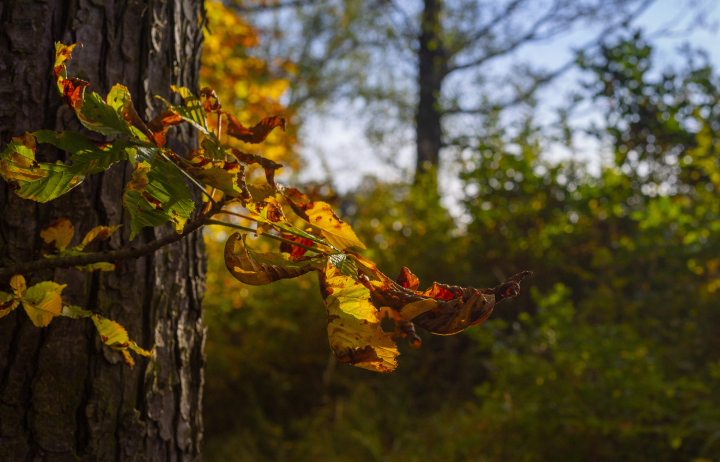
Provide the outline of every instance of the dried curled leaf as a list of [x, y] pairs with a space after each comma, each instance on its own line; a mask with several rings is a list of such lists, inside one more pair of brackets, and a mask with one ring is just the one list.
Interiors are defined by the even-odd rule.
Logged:
[[280, 127], [285, 131], [285, 119], [277, 116], [264, 118], [261, 122], [254, 126], [249, 128], [244, 127], [233, 114], [225, 113], [228, 119], [228, 123], [227, 134], [248, 143], [260, 143], [266, 139], [269, 134], [275, 127]]
[[331, 208], [329, 204], [321, 201], [317, 201], [313, 202], [298, 190], [293, 188], [288, 188], [284, 191], [284, 195], [296, 214], [312, 225], [320, 229], [326, 240], [332, 245], [340, 250], [344, 250], [353, 246], [365, 249], [365, 245], [359, 240], [350, 226], [338, 218]]
[[274, 253], [255, 253], [245, 243], [246, 236], [239, 233], [233, 233], [225, 244], [224, 256], [227, 268], [234, 277], [245, 284], [254, 285], [265, 285], [283, 279], [295, 278], [312, 271], [319, 271], [318, 259], [311, 259], [307, 257], [295, 257], [291, 255]]
[[274, 179], [275, 171], [282, 168], [282, 164], [279, 164], [271, 160], [258, 155], [254, 155], [241, 152], [231, 147], [230, 151], [238, 160], [248, 165], [257, 163], [259, 165], [264, 169], [266, 178], [268, 182], [273, 189], [277, 189]]
[[[440, 335], [450, 335], [458, 333], [470, 326], [480, 323], [489, 317], [497, 303], [506, 298], [516, 296], [519, 292], [521, 279], [533, 273], [526, 271], [514, 276], [504, 283], [492, 289], [479, 290], [471, 287], [464, 288], [436, 283], [425, 291], [420, 292], [396, 283], [380, 272], [372, 261], [358, 256], [353, 256], [365, 277], [361, 279], [372, 295], [373, 304], [380, 307], [389, 307], [399, 312], [402, 318], [432, 333]], [[407, 286], [412, 286], [414, 275], [405, 268], [400, 278], [411, 282]]]
[[135, 363], [130, 354], [129, 350], [141, 355], [149, 357], [153, 356], [153, 352], [142, 349], [134, 341], [130, 340], [127, 331], [118, 323], [98, 315], [92, 315], [91, 317], [99, 333], [104, 344], [115, 350], [120, 351], [123, 356], [124, 362], [132, 367]]
[[397, 347], [391, 336], [382, 330], [380, 313], [371, 301], [370, 293], [365, 286], [352, 278], [344, 275], [329, 261], [320, 275], [320, 289], [325, 303], [328, 320], [327, 329], [331, 348], [339, 361], [367, 369], [382, 372], [392, 372], [397, 366], [396, 358], [399, 354]]

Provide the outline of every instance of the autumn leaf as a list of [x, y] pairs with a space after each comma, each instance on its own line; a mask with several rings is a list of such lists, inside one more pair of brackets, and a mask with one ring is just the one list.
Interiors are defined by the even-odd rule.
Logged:
[[379, 307], [388, 307], [394, 309], [406, 320], [432, 333], [440, 335], [450, 335], [458, 333], [470, 326], [478, 324], [489, 317], [495, 305], [504, 299], [516, 296], [519, 292], [521, 280], [533, 273], [526, 271], [514, 276], [495, 288], [479, 290], [472, 287], [465, 288], [435, 283], [425, 291], [413, 290], [415, 276], [405, 267], [399, 279], [408, 282], [408, 288], [391, 280], [377, 269], [375, 263], [360, 256], [352, 255], [365, 277], [361, 279], [364, 284], [371, 292], [373, 303]]
[[325, 303], [328, 321], [327, 329], [331, 348], [338, 360], [358, 367], [381, 372], [392, 372], [397, 366], [396, 358], [399, 354], [397, 347], [391, 336], [383, 331], [378, 309], [372, 304], [370, 292], [364, 285], [350, 277], [342, 274], [329, 260], [324, 269], [320, 274], [320, 289]]
[[197, 180], [221, 191], [231, 198], [239, 198], [243, 201], [249, 201], [251, 197], [245, 183], [245, 165], [233, 160], [227, 161], [210, 159], [204, 156], [204, 150], [196, 150], [189, 154], [187, 160], [173, 154], [173, 158], [180, 167]]
[[318, 260], [305, 257], [295, 257], [291, 255], [276, 253], [255, 253], [245, 243], [246, 236], [235, 232], [226, 242], [224, 254], [227, 268], [234, 277], [245, 284], [254, 285], [266, 285], [281, 279], [286, 279], [298, 277], [309, 272], [321, 270]]
[[133, 137], [146, 141], [152, 138], [153, 134], [139, 116], [133, 104], [130, 93], [126, 87], [119, 84], [115, 84], [107, 95], [107, 103], [121, 118], [127, 122]]
[[61, 312], [61, 316], [70, 318], [75, 319], [93, 316], [93, 313], [90, 311], [84, 310], [81, 308], [73, 305], [63, 304]]
[[228, 120], [227, 134], [248, 143], [260, 143], [266, 139], [269, 134], [275, 127], [280, 127], [285, 131], [285, 119], [277, 116], [269, 117], [263, 119], [255, 126], [248, 128], [244, 127], [235, 116], [229, 113], [225, 113]]
[[258, 155], [254, 155], [241, 152], [236, 149], [232, 148], [230, 150], [235, 157], [240, 161], [248, 165], [257, 163], [259, 165], [264, 169], [267, 181], [271, 187], [275, 189], [277, 188], [274, 180], [275, 171], [283, 167], [281, 165], [271, 160]]
[[127, 331], [118, 323], [98, 315], [92, 315], [91, 317], [95, 326], [99, 333], [103, 343], [113, 349], [121, 352], [123, 356], [124, 362], [132, 367], [135, 363], [128, 350], [147, 357], [153, 356], [153, 352], [145, 350], [139, 347], [134, 341], [130, 340]]
[[351, 247], [357, 247], [365, 249], [365, 245], [359, 240], [350, 226], [338, 218], [327, 203], [320, 201], [313, 202], [298, 190], [293, 188], [288, 188], [284, 190], [284, 195], [296, 214], [312, 225], [320, 229], [323, 235], [328, 242], [339, 250], [344, 250]]
[[65, 218], [60, 218], [44, 228], [40, 232], [40, 237], [55, 251], [63, 251], [71, 241], [74, 235], [74, 227], [70, 221]]
[[322, 240], [315, 236], [292, 225], [286, 218], [283, 212], [282, 207], [274, 197], [268, 197], [260, 202], [252, 202], [247, 205], [248, 210], [254, 213], [260, 226], [269, 225], [277, 229], [282, 233], [286, 233], [301, 237], [317, 244], [326, 245]]
[[[302, 256], [308, 251], [305, 248], [285, 242], [283, 242], [280, 247], [281, 252], [288, 253], [293, 256]], [[293, 241], [306, 246], [312, 246], [313, 241], [302, 237], [287, 233], [282, 233], [280, 236], [287, 240]]]
[[10, 285], [16, 297], [20, 299], [24, 296], [27, 290], [26, 281], [22, 275], [14, 275], [10, 281]]
[[[97, 173], [105, 170], [115, 163], [126, 158], [128, 154], [126, 150], [131, 144], [121, 141], [96, 147], [85, 136], [70, 132], [57, 132], [46, 130], [35, 131], [13, 139], [0, 154], [0, 174], [8, 183], [18, 196], [40, 202], [47, 202], [56, 198], [80, 184], [88, 173]], [[70, 165], [59, 163], [52, 164], [38, 163], [35, 157], [36, 146], [38, 142], [51, 144], [70, 153]]]
[[46, 326], [51, 322], [53, 318], [61, 314], [62, 305], [61, 292], [67, 285], [61, 285], [51, 281], [45, 281], [28, 288], [21, 300], [24, 309], [35, 326], [40, 327]]
[[142, 228], [148, 226], [157, 227], [169, 221], [173, 222], [178, 233], [182, 232], [185, 222], [189, 218], [194, 206], [190, 193], [181, 176], [169, 162], [156, 157], [151, 164], [143, 161], [137, 163], [130, 182], [126, 186], [123, 193], [123, 205], [131, 215], [131, 239], [133, 239]]
[[87, 246], [100, 241], [108, 239], [116, 230], [123, 225], [118, 225], [113, 227], [103, 226], [99, 226], [95, 227], [88, 232], [83, 239], [82, 243], [78, 246], [79, 250], [83, 250]]
[[12, 311], [19, 305], [19, 301], [16, 295], [0, 291], [0, 318], [1, 318], [7, 315]]

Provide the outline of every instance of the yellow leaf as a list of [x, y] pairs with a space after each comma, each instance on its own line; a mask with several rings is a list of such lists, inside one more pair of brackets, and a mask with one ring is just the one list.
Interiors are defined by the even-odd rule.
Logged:
[[17, 297], [22, 298], [27, 290], [25, 278], [21, 275], [15, 275], [11, 278], [10, 285], [14, 292]]
[[118, 225], [113, 227], [103, 226], [98, 226], [92, 229], [87, 233], [79, 247], [80, 247], [79, 251], [80, 250], [84, 249], [87, 245], [104, 240], [108, 239], [113, 232], [123, 225]]
[[347, 276], [342, 275], [336, 267], [329, 262], [320, 276], [321, 292], [325, 301], [328, 323], [327, 329], [331, 348], [339, 361], [349, 363], [358, 367], [381, 372], [392, 372], [397, 366], [396, 358], [399, 354], [397, 347], [390, 335], [382, 330], [380, 312], [371, 302], [370, 292], [362, 284]]
[[139, 347], [135, 342], [130, 340], [125, 328], [116, 322], [98, 315], [93, 315], [92, 319], [99, 333], [104, 344], [111, 348], [121, 352], [125, 363], [131, 366], [134, 366], [134, 361], [130, 355], [128, 349], [144, 356], [153, 356], [153, 352], [145, 350]]
[[64, 218], [60, 218], [41, 230], [40, 237], [48, 244], [54, 244], [55, 250], [57, 251], [61, 251], [65, 249], [72, 239], [74, 235], [74, 227], [70, 221]]
[[350, 226], [338, 218], [327, 203], [320, 201], [313, 202], [303, 194], [296, 189], [292, 188], [287, 188], [284, 193], [285, 197], [297, 215], [312, 225], [320, 229], [326, 240], [332, 245], [340, 250], [344, 250], [353, 246], [365, 249], [365, 245], [359, 240]]
[[76, 266], [76, 268], [81, 270], [88, 271], [96, 271], [98, 270], [107, 272], [115, 270], [115, 265], [111, 263], [107, 262], [99, 262], [80, 266]]
[[62, 308], [62, 300], [60, 294], [66, 285], [61, 285], [51, 281], [45, 281], [28, 288], [22, 300], [23, 307], [31, 320], [35, 326], [40, 327], [46, 326], [51, 322], [53, 318], [60, 315]]

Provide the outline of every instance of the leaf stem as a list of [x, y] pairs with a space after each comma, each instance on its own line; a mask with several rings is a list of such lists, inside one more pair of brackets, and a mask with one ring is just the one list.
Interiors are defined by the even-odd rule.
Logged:
[[227, 214], [235, 216], [249, 220], [257, 222], [258, 220], [249, 216], [241, 214], [236, 212], [226, 210], [222, 210], [217, 214]]
[[[295, 246], [300, 247], [312, 251], [316, 253], [326, 255], [330, 255], [326, 252], [321, 250], [316, 247], [307, 246], [272, 234], [264, 233], [259, 236], [264, 236], [273, 239]], [[252, 232], [256, 232], [256, 229], [251, 228], [240, 225], [211, 219], [205, 219], [205, 224], [212, 225], [217, 225], [229, 227]]]

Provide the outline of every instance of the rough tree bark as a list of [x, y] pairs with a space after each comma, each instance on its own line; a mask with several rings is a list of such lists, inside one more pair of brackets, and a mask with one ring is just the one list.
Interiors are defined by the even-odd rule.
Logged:
[[421, 23], [421, 32], [419, 37], [418, 64], [418, 75], [419, 99], [416, 115], [416, 132], [417, 152], [416, 183], [420, 176], [430, 174], [434, 180], [439, 162], [439, 153], [442, 146], [442, 131], [440, 102], [439, 100], [443, 81], [447, 73], [448, 58], [444, 49], [441, 36], [442, 26], [440, 22], [440, 17], [443, 1], [439, 0], [424, 0], [424, 6]]
[[[186, 239], [159, 251], [153, 256], [126, 261], [111, 273], [86, 273], [70, 268], [25, 275], [29, 285], [48, 279], [67, 285], [62, 296], [69, 303], [98, 312], [121, 323], [143, 348], [155, 347], [154, 358], [138, 358], [134, 369], [123, 364], [117, 353], [101, 345], [90, 319], [56, 318], [47, 329], [34, 327], [21, 308], [0, 320], [0, 461], [57, 461], [196, 460], [200, 458], [204, 331], [200, 302], [204, 289], [203, 243], [199, 232]], [[0, 2], [0, 138], [3, 148], [12, 136], [44, 128], [82, 131], [73, 113], [62, 104], [53, 83], [54, 41], [85, 43], [68, 64], [69, 75], [91, 81], [89, 89], [105, 96], [112, 85], [119, 82], [130, 88], [137, 110], [147, 117], [157, 109], [154, 93], [170, 98], [170, 84], [197, 89], [202, 35], [203, 6], [201, 0], [125, 1], [54, 0], [21, 2], [13, 0]], [[131, 173], [121, 162], [102, 175], [88, 176], [83, 184], [57, 200], [43, 205], [19, 198], [0, 180], [0, 267], [10, 267], [17, 262], [41, 258], [40, 229], [60, 217], [67, 217], [77, 229], [72, 246], [93, 226], [125, 224], [105, 246], [114, 249], [129, 244], [129, 218], [121, 204], [122, 190]], [[140, 244], [175, 230], [165, 227], [142, 232], [132, 244]], [[38, 149], [38, 156], [47, 161], [66, 159], [64, 152]], [[175, 148], [197, 142], [187, 128], [179, 132]], [[7, 281], [0, 281], [0, 290], [8, 291]]]

